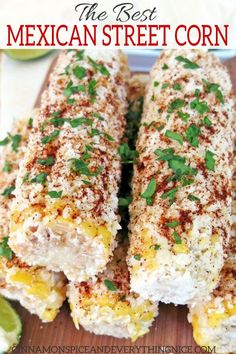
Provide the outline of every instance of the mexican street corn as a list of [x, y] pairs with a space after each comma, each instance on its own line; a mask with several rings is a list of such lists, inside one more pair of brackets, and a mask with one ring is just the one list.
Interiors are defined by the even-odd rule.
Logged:
[[33, 117], [28, 120], [24, 119], [15, 122], [12, 132], [5, 139], [0, 142], [1, 145], [6, 145], [1, 153], [0, 166], [0, 261], [0, 294], [10, 299], [17, 300], [27, 309], [32, 313], [37, 315], [45, 322], [52, 321], [58, 312], [65, 298], [66, 288], [66, 281], [63, 273], [54, 273], [44, 268], [28, 266], [17, 258], [8, 246], [9, 224], [9, 217], [10, 209], [14, 196], [15, 181], [20, 162], [23, 157], [25, 148], [27, 144], [29, 132], [31, 131]]
[[[195, 341], [200, 345], [214, 345], [215, 347], [216, 353], [236, 353], [236, 195], [234, 191], [234, 196], [232, 218], [233, 218], [232, 233], [229, 246], [227, 259], [221, 272], [220, 279], [218, 285], [210, 297], [206, 301], [197, 303], [195, 306], [190, 306], [189, 321], [192, 322]], [[235, 191], [236, 187], [236, 171], [235, 169], [233, 190]]]
[[68, 296], [73, 320], [77, 329], [79, 329], [79, 325], [83, 326], [85, 330], [101, 335], [108, 335], [120, 338], [130, 338], [134, 340], [148, 332], [151, 325], [158, 311], [157, 304], [150, 301], [142, 299], [138, 294], [130, 291], [129, 280], [129, 274], [125, 260], [127, 248], [125, 245], [119, 245], [115, 251], [113, 260], [107, 266], [106, 270], [97, 276], [96, 282], [91, 281], [87, 282], [75, 283], [71, 282], [68, 286]]
[[62, 52], [50, 77], [49, 84], [42, 96], [40, 112], [18, 175], [15, 192], [16, 196], [11, 217], [11, 231], [9, 243], [16, 254], [29, 265], [39, 265], [55, 271], [63, 270], [69, 279], [75, 281], [85, 281], [104, 269], [116, 245], [115, 237], [120, 226], [117, 211], [118, 200], [117, 195], [121, 171], [120, 157], [117, 150], [122, 137], [125, 125], [124, 115], [127, 109], [126, 94], [126, 80], [129, 75], [125, 56], [119, 51], [86, 50], [71, 50]]
[[133, 201], [130, 206], [130, 246], [128, 260], [131, 277], [131, 289], [147, 299], [180, 304], [193, 303], [209, 294], [217, 284], [224, 259], [224, 249], [228, 242], [230, 230], [231, 189], [233, 145], [234, 135], [232, 128], [232, 123], [235, 113], [234, 100], [231, 93], [232, 87], [228, 73], [218, 59], [211, 54], [198, 50], [169, 50], [163, 53], [153, 68], [144, 103], [144, 110], [136, 148], [139, 154], [139, 160], [134, 169], [133, 188]]

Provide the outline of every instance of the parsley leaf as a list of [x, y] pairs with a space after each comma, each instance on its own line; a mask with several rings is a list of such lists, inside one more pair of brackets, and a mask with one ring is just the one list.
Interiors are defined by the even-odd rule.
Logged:
[[75, 128], [83, 124], [90, 125], [91, 127], [92, 123], [92, 120], [89, 119], [84, 117], [78, 117], [80, 118], [76, 118], [72, 120], [69, 120], [69, 122], [72, 128]]
[[69, 161], [73, 161], [73, 164], [72, 169], [75, 173], [79, 173], [82, 175], [90, 176], [95, 177], [99, 175], [102, 171], [103, 170], [102, 166], [99, 166], [95, 172], [91, 172], [89, 169], [87, 164], [81, 159], [78, 159], [74, 158], [69, 160]]
[[200, 202], [200, 199], [194, 195], [193, 194], [189, 194], [188, 197], [189, 200], [193, 201]]
[[11, 146], [14, 152], [17, 152], [22, 138], [22, 136], [17, 134], [13, 136], [10, 133], [9, 136], [11, 140], [12, 143]]
[[88, 92], [91, 97], [91, 101], [94, 102], [95, 99], [97, 94], [96, 91], [95, 86], [96, 88], [97, 82], [95, 79], [93, 79], [89, 81], [88, 88]]
[[168, 110], [168, 113], [172, 113], [175, 109], [178, 109], [184, 107], [185, 103], [185, 101], [181, 99], [177, 98], [179, 99], [176, 99], [170, 103]]
[[198, 138], [201, 132], [200, 128], [193, 124], [191, 124], [186, 130], [186, 138], [189, 143], [194, 147], [198, 147], [199, 146], [199, 142]]
[[54, 164], [54, 156], [49, 156], [45, 159], [42, 159], [40, 157], [37, 161], [38, 164], [45, 166], [50, 166]]
[[2, 241], [1, 243], [0, 241], [0, 258], [1, 256], [7, 258], [9, 260], [11, 260], [13, 256], [13, 253], [8, 244], [8, 241], [9, 237], [4, 237]]
[[167, 137], [178, 142], [181, 145], [183, 145], [183, 139], [181, 135], [180, 134], [170, 130], [166, 130], [165, 135]]
[[5, 163], [3, 169], [4, 172], [10, 173], [12, 169], [11, 165], [9, 161], [5, 161]]
[[223, 95], [220, 89], [220, 85], [215, 83], [211, 83], [208, 81], [204, 79], [202, 81], [204, 84], [206, 88], [207, 93], [208, 92], [212, 92], [216, 94], [216, 96], [220, 102], [221, 103], [222, 103], [223, 105], [224, 101]]
[[73, 72], [76, 77], [80, 80], [84, 78], [86, 75], [86, 69], [80, 66], [76, 66], [73, 68]]
[[175, 220], [174, 221], [166, 223], [166, 226], [173, 228], [177, 227], [179, 224], [179, 222]]
[[95, 71], [99, 71], [102, 75], [106, 76], [110, 76], [110, 74], [108, 70], [103, 64], [99, 64], [94, 61], [91, 57], [88, 57], [89, 62], [95, 70]]
[[135, 256], [134, 254], [134, 259], [138, 261], [142, 260], [141, 259], [141, 255], [140, 254], [136, 254]]
[[167, 70], [169, 68], [167, 64], [164, 64], [162, 67], [163, 70]]
[[40, 173], [33, 178], [31, 180], [32, 183], [38, 183], [44, 185], [47, 179], [48, 174], [43, 172], [41, 173]]
[[179, 62], [180, 62], [184, 63], [183, 67], [187, 69], [196, 69], [200, 67], [197, 63], [193, 62], [186, 58], [182, 56], [177, 56], [175, 59]]
[[0, 146], [4, 146], [7, 145], [10, 141], [9, 137], [6, 137], [6, 138], [0, 141]]
[[185, 122], [187, 122], [190, 116], [188, 113], [185, 113], [181, 111], [178, 111], [177, 113], [180, 118]]
[[130, 149], [129, 145], [126, 142], [125, 144], [121, 144], [118, 148], [118, 152], [121, 157], [122, 161], [122, 163], [126, 164], [135, 163], [138, 156], [138, 152], [135, 150]]
[[209, 127], [212, 126], [212, 122], [211, 121], [206, 115], [202, 120], [201, 123]]
[[55, 118], [50, 119], [50, 121], [55, 127], [59, 127], [64, 125], [65, 122], [69, 122], [69, 119], [67, 118], [57, 117], [53, 117]]
[[14, 185], [7, 187], [1, 194], [2, 196], [9, 197], [11, 196], [13, 191], [15, 190], [15, 186]]
[[173, 85], [173, 89], [176, 90], [181, 90], [182, 88], [181, 84], [180, 83], [176, 83]]
[[84, 51], [86, 50], [77, 50], [76, 53], [76, 57], [78, 61], [84, 60], [83, 59]]
[[205, 154], [205, 164], [207, 169], [211, 171], [215, 171], [215, 161], [213, 156], [215, 155], [210, 151], [208, 149]]
[[176, 187], [174, 188], [173, 188], [170, 190], [166, 192], [161, 195], [161, 199], [162, 199], [166, 200], [165, 199], [169, 198], [170, 204], [170, 205], [173, 204], [176, 196], [176, 194], [178, 190], [178, 188]]
[[62, 194], [62, 191], [49, 191], [48, 194], [50, 197], [55, 199], [56, 198], [60, 198]]
[[46, 143], [52, 142], [55, 138], [59, 136], [60, 132], [59, 130], [55, 130], [48, 136], [44, 136], [41, 141], [43, 145], [48, 144]]
[[33, 126], [33, 119], [31, 116], [28, 121], [27, 126], [28, 128], [32, 128]]
[[192, 109], [196, 109], [202, 116], [205, 113], [209, 112], [210, 110], [208, 105], [207, 102], [203, 101], [199, 101], [199, 99], [198, 98], [194, 99], [190, 104], [190, 108]]
[[172, 237], [173, 237], [176, 244], [182, 244], [182, 241], [180, 236], [175, 230], [172, 235]]
[[149, 182], [147, 187], [145, 191], [141, 194], [141, 198], [142, 198], [146, 199], [146, 203], [147, 205], [151, 205], [153, 201], [153, 195], [155, 194], [156, 188], [157, 187], [155, 178], [152, 178]]
[[114, 283], [110, 280], [109, 279], [105, 279], [104, 282], [104, 283], [108, 290], [112, 291], [116, 291], [118, 290]]

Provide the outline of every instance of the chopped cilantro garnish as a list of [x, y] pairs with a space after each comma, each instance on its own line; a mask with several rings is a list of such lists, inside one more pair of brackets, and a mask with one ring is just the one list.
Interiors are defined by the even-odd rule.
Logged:
[[48, 194], [50, 197], [56, 199], [56, 198], [60, 198], [62, 194], [62, 191], [49, 191]]
[[67, 98], [66, 102], [68, 103], [66, 104], [73, 105], [75, 103], [75, 99], [73, 98]]
[[140, 254], [136, 254], [135, 256], [134, 254], [134, 259], [138, 261], [142, 260], [141, 259], [141, 255]]
[[179, 224], [179, 222], [175, 220], [174, 221], [166, 223], [166, 226], [173, 228], [177, 227]]
[[95, 99], [97, 94], [96, 91], [95, 86], [96, 88], [97, 82], [95, 79], [93, 79], [89, 81], [88, 88], [88, 92], [91, 97], [91, 101], [94, 102]]
[[212, 126], [212, 122], [211, 121], [206, 115], [202, 120], [201, 123], [209, 127]]
[[43, 185], [46, 182], [48, 174], [43, 172], [41, 173], [40, 173], [33, 178], [31, 180], [32, 183], [38, 183]]
[[115, 285], [111, 280], [107, 279], [106, 280], [105, 278], [104, 283], [108, 290], [113, 291], [117, 291], [117, 287]]
[[5, 161], [5, 163], [3, 169], [4, 172], [10, 173], [12, 169], [11, 165], [9, 161]]
[[119, 200], [119, 207], [128, 207], [128, 206], [132, 201], [132, 197], [130, 196], [126, 196], [128, 197], [120, 197]]
[[100, 72], [102, 75], [106, 76], [110, 76], [110, 74], [107, 68], [102, 64], [96, 63], [92, 58], [88, 57], [88, 59], [90, 63], [95, 70]]
[[163, 70], [167, 70], [169, 68], [167, 64], [165, 63], [162, 67]]
[[201, 200], [199, 198], [192, 194], [189, 194], [188, 197], [189, 200], [198, 202]]
[[211, 171], [215, 171], [215, 161], [213, 156], [215, 155], [210, 151], [208, 149], [205, 154], [205, 164], [207, 169]]
[[42, 141], [43, 146], [44, 145], [48, 143], [53, 141], [55, 138], [59, 136], [60, 132], [59, 130], [55, 130], [48, 136], [44, 136], [41, 141]]
[[181, 90], [182, 88], [181, 84], [177, 83], [176, 82], [173, 86], [173, 89], [176, 90]]
[[30, 173], [26, 173], [24, 177], [23, 178], [23, 183], [29, 182]]
[[184, 63], [183, 67], [187, 69], [196, 69], [200, 67], [197, 63], [193, 62], [186, 58], [182, 56], [177, 56], [175, 59], [180, 62]]
[[154, 250], [158, 250], [162, 247], [158, 244], [156, 244], [152, 247], [154, 247]]
[[183, 179], [182, 185], [185, 186], [186, 186], [190, 185], [194, 183], [194, 180], [190, 179], [185, 179], [187, 178]]
[[69, 122], [69, 119], [67, 118], [57, 117], [53, 117], [55, 118], [50, 119], [50, 121], [55, 127], [59, 127], [64, 125], [65, 122]]
[[172, 148], [168, 148], [166, 149], [157, 149], [153, 152], [158, 156], [159, 156], [158, 160], [167, 161], [168, 161], [174, 157], [174, 149]]
[[182, 244], [182, 241], [180, 235], [176, 232], [178, 231], [174, 231], [172, 235], [173, 238], [176, 244]]
[[193, 100], [190, 104], [191, 109], [195, 109], [202, 115], [210, 111], [209, 107], [207, 103], [208, 102], [203, 101], [199, 101], [199, 99], [197, 98]]
[[196, 124], [191, 124], [186, 130], [186, 138], [189, 143], [194, 147], [198, 147], [199, 145], [199, 141], [198, 139], [201, 132], [200, 128], [195, 125]]
[[135, 163], [138, 156], [138, 152], [135, 150], [130, 149], [129, 145], [126, 142], [125, 144], [121, 144], [118, 148], [118, 152], [122, 159], [122, 163], [126, 164]]
[[0, 243], [0, 258], [1, 256], [7, 258], [9, 260], [11, 260], [13, 256], [13, 253], [8, 244], [8, 241], [9, 237], [4, 237], [2, 241]]
[[185, 122], [187, 122], [190, 116], [188, 113], [185, 113], [181, 111], [178, 111], [177, 113], [180, 118]]
[[73, 68], [73, 72], [76, 77], [80, 80], [84, 78], [86, 75], [86, 69], [80, 66], [76, 66]]
[[161, 88], [163, 89], [167, 89], [165, 88], [169, 87], [169, 83], [163, 83]]
[[68, 160], [73, 162], [72, 171], [76, 172], [74, 173], [79, 173], [82, 175], [90, 176], [95, 177], [99, 175], [102, 171], [103, 170], [102, 166], [99, 166], [95, 172], [90, 171], [87, 164], [81, 159], [79, 159], [73, 158], [73, 159]]
[[75, 93], [84, 92], [86, 91], [86, 89], [85, 85], [81, 85], [73, 86], [73, 84], [72, 80], [70, 80], [63, 92], [64, 96], [69, 97], [73, 94]]
[[141, 194], [141, 198], [142, 198], [146, 199], [146, 203], [147, 205], [151, 205], [153, 201], [153, 195], [155, 194], [156, 188], [156, 182], [155, 178], [151, 178], [151, 179], [148, 184], [146, 190]]
[[170, 205], [173, 204], [176, 196], [176, 194], [178, 190], [178, 188], [176, 187], [174, 188], [173, 188], [170, 190], [166, 192], [161, 195], [161, 199], [169, 199], [170, 203]]
[[92, 116], [102, 121], [106, 120], [103, 118], [105, 117], [103, 117], [99, 114], [95, 112], [95, 113], [92, 114]]
[[0, 141], [0, 146], [4, 146], [8, 144], [10, 142], [10, 138], [8, 137], [6, 137], [6, 138]]
[[50, 166], [54, 164], [54, 156], [49, 156], [45, 159], [42, 159], [40, 157], [37, 161], [38, 164], [45, 166]]
[[77, 50], [76, 53], [76, 57], [78, 61], [84, 60], [83, 59], [84, 51], [86, 50]]
[[168, 113], [172, 113], [175, 109], [179, 109], [183, 107], [184, 107], [185, 103], [185, 101], [181, 99], [178, 98], [171, 102], [171, 104], [170, 104], [168, 109]]
[[157, 87], [160, 83], [158, 81], [154, 81], [154, 87]]
[[204, 79], [202, 80], [206, 88], [207, 93], [208, 92], [212, 92], [216, 94], [216, 96], [220, 102], [221, 103], [222, 103], [223, 105], [224, 101], [223, 95], [220, 89], [220, 85], [215, 83], [211, 83], [208, 81]]
[[180, 144], [183, 145], [183, 139], [181, 135], [180, 134], [170, 130], [166, 130], [165, 135], [166, 137], [176, 141]]
[[92, 120], [89, 119], [84, 117], [80, 117], [78, 118], [74, 118], [76, 119], [69, 120], [69, 122], [72, 128], [75, 128], [83, 124], [85, 124], [91, 126], [92, 124]]
[[1, 194], [2, 196], [9, 197], [11, 196], [13, 191], [15, 190], [15, 186], [14, 185], [7, 187]]
[[32, 128], [33, 124], [33, 119], [31, 116], [28, 121], [27, 126], [28, 128]]
[[9, 136], [11, 140], [11, 146], [13, 151], [16, 152], [17, 152], [21, 141], [22, 137], [21, 135], [17, 134], [13, 136], [10, 133]]

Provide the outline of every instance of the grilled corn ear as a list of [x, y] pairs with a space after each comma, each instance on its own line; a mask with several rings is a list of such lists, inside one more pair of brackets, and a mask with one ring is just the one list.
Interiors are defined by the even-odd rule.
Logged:
[[1, 145], [5, 145], [1, 155], [0, 164], [0, 258], [0, 294], [12, 300], [17, 300], [27, 309], [33, 314], [37, 314], [45, 323], [53, 320], [58, 312], [65, 298], [66, 288], [66, 279], [62, 273], [55, 273], [47, 270], [41, 267], [30, 267], [18, 259], [9, 247], [8, 242], [10, 215], [10, 210], [14, 197], [14, 190], [16, 177], [20, 162], [24, 155], [24, 151], [28, 141], [28, 137], [32, 127], [32, 118], [28, 119], [21, 119], [15, 123], [12, 131]]
[[166, 303], [185, 304], [192, 303], [210, 294], [219, 280], [219, 274], [224, 262], [224, 247], [229, 242], [230, 226], [232, 161], [234, 133], [232, 127], [235, 110], [235, 102], [231, 94], [232, 86], [227, 71], [217, 58], [210, 54], [199, 50], [169, 50], [163, 53], [151, 71], [151, 78], [145, 95], [143, 116], [136, 146], [139, 154], [139, 161], [135, 166], [132, 184], [133, 192], [133, 201], [130, 206], [130, 246], [128, 260], [131, 277], [131, 289], [147, 299], [162, 301]]
[[121, 172], [121, 162], [117, 150], [123, 135], [127, 105], [126, 98], [126, 80], [128, 73], [126, 58], [118, 51], [75, 50], [62, 52], [50, 77], [48, 87], [42, 96], [41, 106], [16, 183], [16, 196], [11, 217], [11, 225], [10, 244], [15, 253], [28, 264], [44, 266], [53, 271], [63, 271], [70, 280], [82, 281], [94, 276], [104, 269], [116, 245], [115, 237], [120, 226], [117, 211], [118, 200], [117, 195]]

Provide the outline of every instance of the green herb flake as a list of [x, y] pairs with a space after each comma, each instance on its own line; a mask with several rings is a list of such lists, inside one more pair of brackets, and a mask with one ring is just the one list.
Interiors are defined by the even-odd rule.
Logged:
[[167, 223], [166, 222], [166, 226], [171, 227], [169, 228], [174, 228], [178, 226], [179, 224], [179, 222], [175, 220]]
[[27, 123], [27, 127], [30, 128], [34, 127], [33, 126], [33, 119], [34, 118], [30, 117]]
[[11, 165], [9, 161], [5, 161], [4, 168], [3, 166], [3, 171], [7, 173], [10, 173], [12, 169]]
[[72, 128], [75, 128], [83, 124], [85, 124], [89, 126], [93, 125], [92, 124], [92, 120], [89, 119], [84, 117], [80, 117], [78, 118], [74, 118], [76, 119], [69, 120], [69, 122]]
[[50, 197], [54, 199], [59, 198], [62, 196], [62, 191], [49, 191], [48, 194]]
[[54, 163], [54, 156], [49, 156], [45, 159], [43, 159], [39, 158], [37, 161], [38, 164], [45, 166], [52, 166]]
[[173, 238], [176, 244], [182, 244], [182, 241], [180, 235], [176, 232], [178, 231], [174, 231], [172, 235]]
[[0, 141], [0, 146], [4, 146], [8, 144], [10, 142], [10, 138], [8, 137], [6, 137], [6, 138]]
[[132, 150], [127, 143], [123, 143], [125, 144], [121, 144], [118, 148], [118, 152], [121, 157], [122, 161], [122, 163], [127, 164], [135, 163], [138, 156], [138, 152], [136, 150]]
[[152, 247], [154, 247], [154, 250], [160, 250], [161, 248], [162, 247], [158, 244], [156, 244]]
[[167, 70], [169, 68], [167, 64], [166, 63], [162, 66], [162, 70]]
[[210, 111], [209, 107], [207, 103], [208, 102], [203, 101], [199, 101], [199, 99], [197, 98], [193, 100], [190, 104], [190, 108], [193, 109], [197, 110], [199, 114], [203, 115], [204, 114]]
[[12, 149], [14, 152], [18, 152], [18, 150], [22, 137], [22, 136], [17, 134], [13, 136], [9, 134], [9, 135], [11, 139], [12, 144], [11, 145]]
[[9, 237], [4, 237], [2, 241], [0, 243], [0, 258], [1, 256], [7, 258], [5, 259], [11, 260], [13, 256], [13, 253], [8, 244]]
[[201, 123], [206, 126], [208, 127], [212, 126], [212, 123], [210, 119], [206, 116], [202, 119]]
[[80, 66], [76, 66], [73, 68], [73, 72], [74, 74], [77, 78], [79, 80], [83, 79], [86, 75], [86, 69]]
[[173, 85], [173, 89], [178, 91], [182, 89], [182, 87], [180, 83], [176, 83]]
[[114, 283], [110, 280], [109, 279], [105, 279], [104, 282], [105, 285], [109, 291], [116, 291], [118, 290]]
[[91, 101], [94, 102], [95, 99], [97, 94], [96, 92], [96, 88], [95, 90], [97, 83], [98, 82], [94, 79], [93, 79], [89, 81], [88, 88], [88, 92], [91, 97]]
[[59, 136], [60, 132], [59, 130], [55, 130], [48, 136], [44, 136], [41, 141], [43, 145], [47, 144], [48, 143], [53, 141], [53, 140]]
[[205, 163], [207, 170], [214, 171], [215, 171], [215, 164], [214, 155], [211, 151], [207, 150], [205, 154]]
[[68, 160], [73, 162], [72, 169], [72, 171], [76, 173], [81, 173], [79, 174], [93, 177], [99, 176], [98, 175], [102, 172], [103, 168], [102, 166], [99, 166], [95, 172], [90, 171], [87, 164], [81, 159], [78, 159], [75, 158]]
[[91, 185], [91, 182], [86, 180], [82, 180], [85, 185]]
[[68, 103], [66, 104], [73, 105], [75, 103], [75, 99], [73, 98], [67, 98], [66, 102]]
[[128, 197], [120, 197], [119, 200], [119, 207], [128, 207], [131, 202], [132, 202], [132, 197], [130, 196], [126, 196]]
[[184, 107], [185, 103], [185, 101], [181, 99], [178, 98], [171, 102], [171, 104], [170, 104], [168, 109], [168, 113], [172, 113], [174, 110], [179, 109], [183, 107]]
[[209, 92], [215, 93], [217, 98], [218, 98], [219, 102], [223, 104], [224, 102], [223, 94], [222, 93], [220, 89], [220, 85], [215, 83], [211, 83], [208, 81], [204, 79], [202, 81], [206, 88], [206, 91]]
[[26, 173], [26, 174], [23, 178], [23, 183], [29, 182], [30, 173]]
[[95, 113], [92, 114], [92, 116], [102, 121], [106, 120], [103, 118], [105, 117], [103, 117], [99, 114], [95, 112]]
[[48, 174], [43, 172], [41, 173], [38, 174], [38, 175], [31, 179], [31, 182], [34, 183], [38, 183], [44, 185], [47, 179]]
[[183, 139], [181, 135], [180, 134], [170, 130], [166, 130], [165, 135], [168, 138], [176, 141], [181, 145], [183, 145]]
[[89, 62], [95, 70], [96, 71], [100, 72], [102, 75], [107, 76], [108, 76], [109, 78], [110, 74], [107, 68], [102, 64], [96, 63], [92, 58], [88, 57]]
[[65, 122], [69, 122], [70, 120], [67, 118], [57, 117], [53, 117], [55, 118], [50, 119], [50, 121], [55, 127], [59, 127], [64, 125]]
[[168, 88], [169, 87], [169, 83], [163, 83], [161, 88], [164, 89]]
[[153, 201], [153, 197], [155, 193], [157, 185], [156, 186], [156, 182], [155, 178], [152, 178], [149, 182], [145, 191], [141, 194], [141, 198], [142, 198], [146, 199], [146, 203], [147, 205], [151, 205]]
[[160, 86], [158, 85], [161, 84], [157, 81], [154, 81], [154, 87]]
[[187, 122], [190, 116], [188, 113], [185, 113], [181, 111], [178, 111], [177, 113], [180, 118], [185, 122]]
[[135, 256], [134, 254], [134, 259], [138, 261], [142, 260], [141, 259], [141, 255], [140, 254], [136, 254]]
[[168, 161], [173, 158], [174, 154], [174, 149], [172, 148], [169, 148], [165, 149], [157, 149], [153, 152], [159, 157], [158, 160], [167, 161]]
[[183, 63], [184, 64], [183, 67], [187, 69], [196, 69], [201, 67], [197, 64], [198, 63], [193, 62], [186, 58], [182, 56], [177, 56], [175, 59], [179, 62]]
[[79, 61], [83, 60], [84, 52], [86, 50], [77, 50], [76, 53], [76, 59]]
[[11, 196], [13, 191], [15, 190], [15, 186], [13, 185], [8, 187], [0, 194], [5, 197], [9, 197]]
[[194, 195], [193, 194], [189, 194], [188, 197], [189, 200], [192, 201], [200, 202], [200, 199]]
[[199, 145], [199, 136], [201, 132], [200, 128], [193, 124], [191, 124], [186, 130], [186, 138], [189, 143], [194, 147], [198, 147]]
[[166, 200], [164, 199], [169, 199], [170, 204], [171, 206], [174, 202], [178, 188], [176, 187], [174, 188], [173, 188], [170, 190], [166, 192], [161, 195], [161, 199]]

